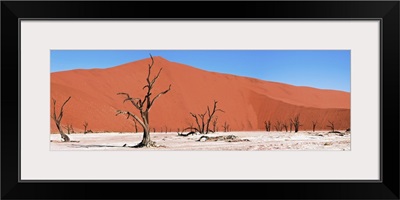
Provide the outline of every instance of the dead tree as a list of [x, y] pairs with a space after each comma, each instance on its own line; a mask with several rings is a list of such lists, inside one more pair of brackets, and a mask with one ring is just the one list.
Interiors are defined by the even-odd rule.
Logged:
[[193, 131], [193, 123], [190, 123], [190, 127], [189, 125], [190, 131]]
[[71, 131], [71, 133], [75, 133], [74, 129], [73, 128], [72, 124], [70, 125]]
[[214, 119], [212, 124], [213, 126], [213, 132], [216, 132], [217, 123], [218, 117], [214, 117], [216, 118]]
[[87, 132], [88, 121], [87, 123], [86, 120], [83, 124], [84, 128], [84, 134], [88, 133]]
[[288, 131], [288, 127], [287, 122], [283, 122], [285, 123], [282, 123], [282, 127], [284, 128], [287, 133]]
[[54, 99], [52, 99], [53, 103], [53, 115], [50, 117], [53, 119], [60, 134], [63, 142], [70, 142], [70, 138], [65, 134], [63, 132], [61, 124], [61, 122], [64, 112], [63, 114], [63, 109], [66, 104], [71, 98], [71, 95], [62, 105], [59, 113], [57, 117], [56, 111], [56, 107], [55, 109], [56, 104], [56, 100]]
[[229, 128], [229, 123], [228, 125], [226, 121], [225, 121], [223, 126], [224, 130], [224, 132], [228, 132], [230, 127]]
[[67, 129], [67, 133], [68, 135], [72, 132], [70, 131], [73, 131], [72, 125], [68, 124], [65, 126], [63, 127]]
[[135, 130], [136, 134], [138, 131], [137, 123], [135, 119], [133, 119]]
[[[195, 126], [193, 129], [198, 132], [200, 133], [204, 133], [204, 128], [205, 126], [204, 119], [206, 112], [203, 114], [197, 114], [197, 115], [190, 112], [190, 114], [194, 119], [195, 117], [195, 121], [197, 125], [197, 129]], [[200, 117], [201, 123], [199, 120]]]
[[208, 118], [206, 125], [206, 135], [209, 131], [209, 127], [210, 123], [213, 118], [215, 113], [219, 111], [220, 112], [224, 112], [223, 110], [219, 109], [217, 109], [217, 101], [214, 100], [214, 104], [211, 112], [209, 106], [207, 106], [207, 110]]
[[299, 114], [297, 115], [292, 119], [291, 118], [291, 123], [293, 124], [295, 131], [295, 133], [298, 132], [300, 126], [302, 126], [300, 123], [299, 116], [300, 116]]
[[265, 126], [267, 132], [270, 132], [271, 128], [271, 123], [269, 120], [264, 122]]
[[290, 132], [292, 132], [292, 129], [293, 125], [292, 121], [288, 122], [290, 123]]
[[312, 121], [312, 125], [313, 129], [312, 127], [313, 131], [314, 132], [315, 132], [315, 128], [317, 123], [317, 121]]
[[178, 127], [178, 136], [181, 136], [186, 137], [191, 135], [195, 135], [197, 133], [193, 131], [188, 132], [190, 133], [184, 134], [183, 132], [191, 128], [189, 127], [184, 129], [183, 128], [182, 132], [179, 132], [180, 130]]
[[154, 87], [154, 85], [159, 77], [162, 70], [162, 68], [158, 71], [157, 75], [153, 78], [150, 77], [152, 68], [154, 64], [154, 58], [150, 55], [151, 60], [151, 64], [148, 65], [148, 72], [146, 80], [147, 84], [143, 88], [143, 90], [147, 88], [147, 92], [143, 98], [132, 97], [127, 93], [117, 93], [117, 95], [123, 95], [126, 97], [123, 102], [129, 101], [140, 113], [139, 117], [135, 114], [129, 111], [117, 110], [116, 115], [123, 114], [127, 115], [127, 119], [130, 117], [134, 118], [143, 128], [143, 137], [141, 142], [134, 147], [147, 147], [156, 146], [155, 142], [151, 141], [150, 134], [150, 128], [149, 113], [154, 103], [160, 96], [165, 94], [171, 90], [171, 85], [165, 90], [159, 93], [152, 99], [152, 90]]
[[274, 126], [277, 132], [278, 131], [282, 131], [281, 121], [280, 123], [279, 119]]
[[331, 124], [326, 126], [330, 128], [331, 128], [331, 132], [334, 133], [335, 131], [335, 129], [334, 122], [332, 122], [328, 120], [328, 123]]
[[[194, 128], [196, 131], [202, 134], [207, 134], [210, 130], [210, 125], [211, 121], [213, 118], [215, 113], [218, 112], [224, 112], [223, 110], [219, 109], [217, 109], [217, 103], [219, 102], [214, 100], [214, 104], [212, 110], [211, 110], [209, 106], [207, 106], [207, 110], [204, 113], [198, 114], [197, 115], [191, 112], [190, 113], [193, 118], [194, 118], [197, 125], [197, 128]], [[205, 119], [206, 115], [209, 118]]]

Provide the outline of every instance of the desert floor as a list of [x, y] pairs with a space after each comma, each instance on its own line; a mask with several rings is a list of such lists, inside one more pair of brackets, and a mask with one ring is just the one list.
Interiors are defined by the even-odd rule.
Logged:
[[130, 148], [140, 142], [142, 138], [142, 133], [102, 133], [80, 134], [74, 134], [68, 135], [73, 142], [61, 143], [61, 138], [59, 134], [50, 134], [50, 150], [113, 150], [126, 151], [131, 150], [135, 151], [144, 150], [182, 150], [186, 151], [195, 150], [242, 150], [246, 151], [269, 150], [350, 150], [351, 146], [350, 140], [351, 136], [350, 134], [341, 135], [336, 133], [328, 133], [327, 131], [311, 132], [297, 132], [299, 133], [254, 131], [252, 132], [226, 132], [210, 133], [206, 136], [213, 137], [220, 136], [235, 135], [238, 139], [247, 140], [249, 141], [237, 141], [233, 142], [223, 141], [198, 141], [203, 134], [191, 135], [186, 137], [180, 136], [176, 133], [151, 133], [151, 139], [162, 147], [142, 148]]

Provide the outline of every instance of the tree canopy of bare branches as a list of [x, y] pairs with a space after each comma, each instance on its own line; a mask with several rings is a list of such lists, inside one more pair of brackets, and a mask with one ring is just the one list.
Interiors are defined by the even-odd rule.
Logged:
[[217, 123], [218, 119], [218, 116], [216, 116], [213, 121], [212, 123], [213, 127], [213, 128], [212, 132], [216, 132]]
[[75, 132], [73, 130], [72, 124], [67, 124], [67, 125], [63, 127], [66, 129], [67, 129], [67, 132], [68, 136], [71, 132]]
[[288, 131], [288, 127], [287, 122], [284, 122], [283, 121], [282, 126], [285, 130], [287, 133]]
[[230, 125], [225, 121], [223, 126], [224, 130], [224, 132], [229, 132], [230, 129]]
[[334, 122], [332, 122], [328, 120], [329, 125], [326, 126], [330, 128], [331, 128], [331, 132], [335, 132], [335, 129]]
[[270, 132], [271, 128], [271, 123], [269, 120], [264, 122], [265, 126], [267, 132]]
[[52, 99], [53, 103], [53, 115], [50, 117], [53, 119], [60, 134], [63, 142], [70, 142], [70, 138], [63, 132], [61, 124], [61, 121], [64, 114], [63, 110], [66, 103], [71, 99], [71, 95], [62, 105], [59, 113], [57, 117], [56, 110], [56, 100], [54, 98]]
[[290, 119], [292, 124], [293, 124], [295, 133], [298, 132], [300, 126], [302, 126], [300, 123], [300, 114], [299, 114], [294, 117], [295, 118]]
[[317, 121], [312, 121], [312, 127], [314, 133], [315, 131], [315, 126], [316, 128]]
[[150, 55], [151, 60], [151, 64], [148, 65], [148, 73], [146, 79], [147, 84], [141, 89], [147, 89], [147, 93], [145, 94], [143, 98], [132, 97], [127, 93], [121, 92], [116, 94], [125, 96], [123, 103], [128, 102], [132, 104], [134, 108], [140, 112], [139, 116], [130, 111], [118, 110], [117, 111], [116, 115], [123, 114], [127, 116], [128, 120], [131, 116], [135, 120], [142, 126], [143, 130], [143, 138], [141, 142], [134, 147], [147, 147], [156, 146], [154, 142], [150, 139], [150, 122], [149, 113], [156, 100], [161, 96], [167, 93], [171, 90], [171, 85], [165, 90], [152, 97], [152, 91], [157, 80], [162, 72], [162, 67], [158, 72], [152, 79], [151, 76], [151, 71], [154, 64], [154, 58]]
[[283, 128], [280, 121], [278, 120], [274, 126], [277, 132], [278, 131], [282, 131], [282, 127]]
[[[197, 125], [198, 126], [194, 128], [195, 130], [196, 131], [202, 134], [206, 134], [210, 132], [210, 124], [216, 112], [224, 112], [223, 110], [219, 109], [217, 109], [217, 103], [219, 102], [214, 100], [213, 108], [211, 110], [209, 106], [207, 106], [207, 110], [203, 113], [197, 114], [190, 112], [190, 115], [194, 118]], [[207, 119], [205, 118], [208, 117]]]
[[87, 130], [88, 123], [86, 120], [83, 124], [84, 128], [84, 133], [85, 135], [88, 131]]

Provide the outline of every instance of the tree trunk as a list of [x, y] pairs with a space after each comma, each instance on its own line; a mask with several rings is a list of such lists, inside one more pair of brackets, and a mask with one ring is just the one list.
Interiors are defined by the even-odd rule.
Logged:
[[148, 112], [145, 112], [141, 113], [141, 115], [145, 126], [141, 126], [143, 127], [143, 136], [142, 141], [136, 146], [139, 147], [149, 147], [154, 145], [150, 138], [150, 128], [148, 121], [149, 123], [149, 114]]
[[150, 134], [148, 129], [146, 128], [144, 129], [143, 138], [141, 142], [138, 146], [143, 146], [147, 147], [148, 146], [151, 144]]
[[56, 123], [56, 126], [59, 131], [60, 134], [63, 141], [64, 142], [70, 142], [70, 137], [69, 139], [68, 135], [64, 134], [61, 127], [59, 123]]

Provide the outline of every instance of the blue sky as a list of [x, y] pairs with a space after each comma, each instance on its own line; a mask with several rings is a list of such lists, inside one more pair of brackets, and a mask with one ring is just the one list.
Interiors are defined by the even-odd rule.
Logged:
[[67, 70], [76, 69], [107, 68], [142, 59], [148, 58], [150, 53], [154, 56], [161, 56], [168, 60], [185, 64], [205, 70], [255, 78], [263, 80], [279, 82], [300, 86], [306, 86], [324, 89], [330, 89], [350, 92], [350, 50], [51, 50], [51, 72], [63, 71]]

